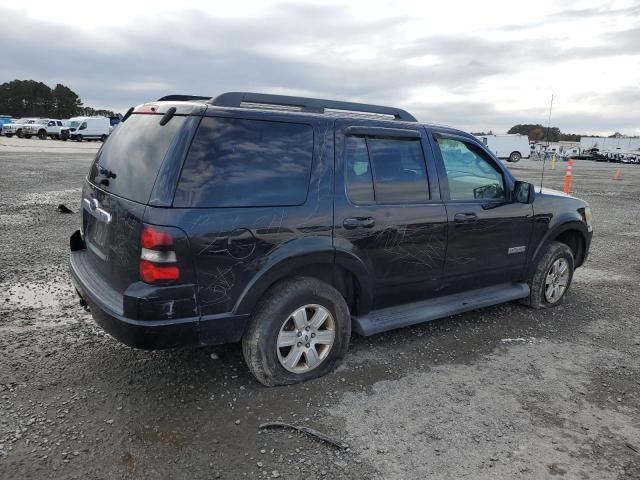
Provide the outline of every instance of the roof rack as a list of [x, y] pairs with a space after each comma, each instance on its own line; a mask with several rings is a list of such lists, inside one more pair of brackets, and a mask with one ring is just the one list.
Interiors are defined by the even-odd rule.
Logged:
[[212, 105], [224, 107], [246, 107], [250, 106], [257, 107], [289, 107], [303, 112], [324, 114], [326, 110], [356, 112], [390, 116], [397, 120], [417, 122], [416, 118], [405, 110], [395, 108], [375, 105], [310, 98], [245, 92], [228, 92], [218, 96], [210, 101]]
[[212, 98], [209, 96], [199, 96], [189, 95], [173, 94], [171, 95], [163, 96], [156, 101], [180, 101], [201, 100], [209, 100]]

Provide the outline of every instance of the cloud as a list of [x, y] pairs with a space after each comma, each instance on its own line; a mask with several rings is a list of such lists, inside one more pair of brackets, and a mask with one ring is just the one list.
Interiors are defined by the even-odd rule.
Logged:
[[[2, 82], [17, 78], [41, 80], [51, 85], [60, 82], [76, 91], [87, 105], [125, 110], [132, 105], [172, 93], [214, 96], [224, 91], [241, 90], [286, 93], [395, 105], [411, 110], [421, 119], [446, 123], [470, 129], [488, 129], [544, 120], [546, 106], [512, 106], [508, 100], [500, 100], [500, 82], [534, 68], [552, 68], [577, 59], [603, 59], [640, 53], [640, 25], [599, 33], [600, 45], [566, 46], [562, 34], [552, 38], [527, 37], [508, 39], [475, 31], [430, 34], [428, 30], [411, 35], [406, 33], [414, 19], [410, 13], [390, 16], [356, 15], [345, 7], [278, 4], [255, 16], [221, 18], [193, 9], [140, 17], [125, 26], [101, 26], [58, 24], [30, 18], [24, 12], [0, 7], [3, 27], [0, 31], [0, 43], [3, 47]], [[583, 115], [565, 116], [578, 124], [565, 128], [576, 131], [581, 124], [597, 130], [638, 128], [627, 115], [609, 111], [616, 97], [599, 96], [596, 102], [602, 109], [599, 128], [595, 120], [586, 122]], [[582, 18], [600, 14], [591, 9], [568, 13]], [[633, 95], [637, 88], [617, 88], [617, 95]], [[523, 83], [520, 87], [523, 97], [537, 85]], [[548, 20], [562, 15], [561, 11], [548, 16]], [[433, 92], [423, 99], [423, 91]]]

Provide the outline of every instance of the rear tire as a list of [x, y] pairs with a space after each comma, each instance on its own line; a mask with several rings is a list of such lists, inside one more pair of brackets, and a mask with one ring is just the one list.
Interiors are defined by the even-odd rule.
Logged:
[[522, 156], [520, 152], [514, 151], [513, 153], [512, 151], [508, 159], [509, 162], [516, 163], [522, 158]]
[[22, 138], [24, 137], [22, 129], [18, 129], [16, 132], [16, 134], [18, 138]]
[[101, 142], [103, 142], [104, 143], [107, 139], [107, 135], [103, 134], [100, 138]]
[[564, 243], [554, 241], [550, 243], [546, 251], [539, 260], [529, 282], [530, 290], [530, 296], [522, 301], [520, 302], [535, 309], [554, 307], [563, 303], [572, 281], [574, 270], [574, 258], [572, 250]]
[[[295, 277], [276, 284], [261, 299], [242, 339], [243, 354], [248, 367], [259, 382], [267, 386], [294, 384], [322, 376], [332, 371], [347, 352], [351, 333], [351, 322], [349, 309], [344, 298], [335, 288], [314, 278], [306, 277]], [[314, 327], [312, 320], [317, 317], [321, 323]]]
[[12, 134], [6, 134], [4, 135], [8, 138], [10, 138], [14, 135]]

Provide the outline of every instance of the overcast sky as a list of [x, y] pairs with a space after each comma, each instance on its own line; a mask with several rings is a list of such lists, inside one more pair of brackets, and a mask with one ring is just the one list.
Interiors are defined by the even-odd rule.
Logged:
[[69, 2], [0, 0], [0, 83], [18, 78], [39, 80], [53, 86], [60, 81], [78, 93], [86, 105], [124, 112], [130, 106], [171, 93], [211, 95], [233, 90], [286, 93], [405, 107], [422, 121], [447, 124], [471, 131], [492, 129], [500, 133], [517, 123], [547, 123], [550, 96], [555, 94], [552, 124], [566, 132], [640, 135], [640, 1], [445, 1], [281, 2], [143, 1]]

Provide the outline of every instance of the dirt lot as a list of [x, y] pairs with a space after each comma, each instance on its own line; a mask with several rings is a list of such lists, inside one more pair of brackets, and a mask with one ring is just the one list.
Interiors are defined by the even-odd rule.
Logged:
[[[596, 225], [590, 259], [577, 273], [566, 304], [553, 310], [536, 311], [511, 303], [369, 338], [354, 337], [348, 358], [336, 373], [308, 384], [268, 390], [254, 381], [244, 366], [239, 347], [153, 352], [131, 350], [104, 334], [77, 304], [67, 274], [68, 237], [78, 226], [79, 216], [56, 212], [59, 202], [78, 211], [80, 186], [97, 144], [66, 145], [56, 141], [0, 139], [0, 478], [62, 479], [179, 478], [199, 479], [274, 478], [491, 479], [501, 478], [639, 479], [640, 473], [640, 301], [637, 294], [640, 277], [640, 166], [577, 161], [574, 171], [574, 191], [592, 204]], [[259, 423], [278, 420], [310, 426], [346, 441], [352, 448], [343, 453], [311, 439], [284, 431], [257, 432]], [[521, 178], [539, 182], [540, 163], [524, 160], [510, 168]], [[564, 163], [554, 172], [546, 171], [545, 186], [561, 188]], [[612, 181], [616, 168], [621, 168], [622, 180]]]

